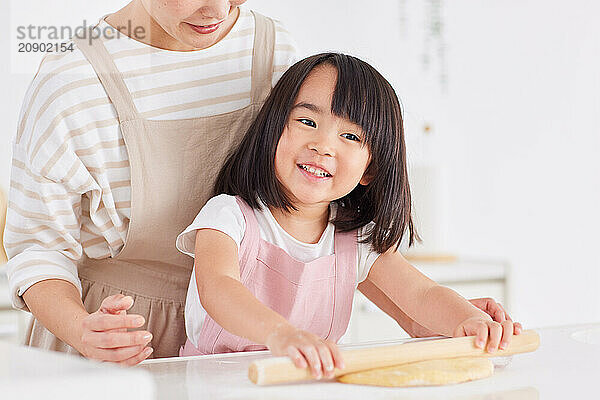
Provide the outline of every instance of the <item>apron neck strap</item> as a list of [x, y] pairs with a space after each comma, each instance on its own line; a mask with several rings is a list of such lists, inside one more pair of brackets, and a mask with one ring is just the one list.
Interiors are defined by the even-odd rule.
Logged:
[[115, 108], [120, 123], [138, 118], [138, 113], [131, 96], [130, 92], [125, 83], [111, 56], [104, 45], [102, 38], [94, 39], [91, 38], [87, 37], [82, 38], [75, 36], [73, 41], [89, 62], [95, 71], [106, 92], [109, 99]]
[[[117, 113], [118, 118], [121, 123], [125, 121], [140, 118], [132, 98], [130, 92], [125, 83], [121, 74], [103, 43], [102, 38], [94, 39], [87, 37], [82, 38], [75, 36], [72, 40], [82, 52], [95, 71]], [[260, 103], [264, 101], [271, 90], [273, 70], [273, 60], [275, 45], [275, 28], [273, 20], [253, 11], [255, 21], [255, 33], [252, 57], [251, 90], [251, 103]]]
[[270, 92], [272, 84], [273, 66], [273, 61], [275, 45], [275, 26], [273, 20], [253, 11], [251, 11], [254, 16], [255, 22], [255, 32], [252, 59], [252, 74], [251, 103], [259, 103], [264, 101]]

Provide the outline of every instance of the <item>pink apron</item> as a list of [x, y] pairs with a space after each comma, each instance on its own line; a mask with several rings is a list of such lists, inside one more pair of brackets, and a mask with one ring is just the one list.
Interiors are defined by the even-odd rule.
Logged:
[[[307, 263], [301, 262], [293, 258], [280, 248], [260, 238], [258, 223], [253, 210], [239, 196], [237, 200], [246, 221], [246, 232], [240, 245], [239, 258], [241, 282], [264, 304], [284, 317], [297, 328], [308, 331], [322, 338], [337, 342], [346, 331], [350, 317], [356, 279], [357, 248], [356, 231], [340, 233], [336, 230], [334, 240], [334, 255], [324, 256]], [[267, 347], [229, 333], [216, 323], [210, 316], [206, 315], [201, 331], [201, 337], [197, 348], [188, 340], [180, 352], [181, 356], [201, 355], [219, 353], [263, 350]]]

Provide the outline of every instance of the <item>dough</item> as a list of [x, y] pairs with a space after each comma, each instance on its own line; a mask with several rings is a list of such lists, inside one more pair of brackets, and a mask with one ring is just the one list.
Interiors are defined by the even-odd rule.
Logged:
[[430, 360], [351, 373], [338, 377], [339, 382], [346, 383], [379, 386], [400, 387], [454, 384], [488, 377], [492, 375], [494, 368], [493, 364], [488, 358], [470, 358], [464, 357], [462, 358]]

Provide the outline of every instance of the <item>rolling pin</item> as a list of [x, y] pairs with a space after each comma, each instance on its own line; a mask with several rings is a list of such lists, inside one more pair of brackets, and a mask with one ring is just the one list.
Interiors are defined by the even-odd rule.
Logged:
[[[426, 360], [465, 357], [498, 357], [534, 351], [539, 347], [539, 336], [534, 330], [526, 330], [520, 334], [512, 337], [511, 344], [505, 349], [490, 353], [475, 346], [475, 336], [428, 340], [394, 345], [341, 351], [345, 366], [344, 370], [335, 369], [335, 377], [353, 372]], [[248, 378], [257, 385], [264, 385], [294, 382], [314, 379], [309, 368], [300, 369], [295, 367], [292, 361], [287, 357], [273, 357], [253, 362], [248, 368]]]

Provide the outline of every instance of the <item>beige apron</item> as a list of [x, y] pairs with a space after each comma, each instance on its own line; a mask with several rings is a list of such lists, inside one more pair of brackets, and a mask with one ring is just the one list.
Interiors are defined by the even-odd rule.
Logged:
[[[142, 328], [151, 332], [154, 358], [176, 356], [186, 339], [184, 323], [184, 305], [193, 262], [192, 258], [179, 252], [175, 246], [176, 238], [193, 220], [199, 210], [211, 196], [215, 179], [230, 149], [239, 142], [262, 105], [271, 88], [275, 34], [273, 20], [253, 12], [256, 24], [251, 75], [251, 104], [240, 110], [214, 116], [180, 120], [149, 120], [141, 118], [121, 75], [100, 39], [90, 45], [87, 40], [74, 40], [96, 72], [117, 112], [121, 131], [128, 151], [131, 173], [131, 216], [125, 245], [115, 257], [100, 260], [83, 257], [78, 266], [83, 292], [83, 302], [88, 313], [95, 312], [107, 296], [120, 293], [132, 296], [135, 304], [127, 313], [143, 315], [147, 324]], [[55, 337], [37, 320], [32, 321], [25, 344], [48, 349], [78, 354], [76, 350]]]

